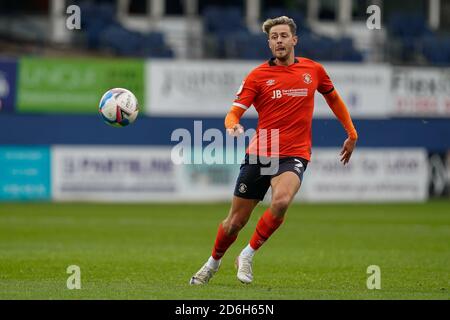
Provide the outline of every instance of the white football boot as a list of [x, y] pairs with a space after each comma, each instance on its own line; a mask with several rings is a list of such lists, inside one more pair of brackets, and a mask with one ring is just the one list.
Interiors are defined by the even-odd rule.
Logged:
[[204, 285], [208, 283], [209, 281], [214, 275], [218, 270], [220, 266], [220, 262], [218, 267], [215, 269], [211, 268], [208, 264], [208, 262], [206, 262], [194, 276], [192, 276], [189, 283], [192, 285]]
[[253, 257], [249, 255], [241, 254], [236, 258], [236, 259], [235, 263], [238, 270], [237, 273], [237, 277], [242, 283], [246, 284], [250, 284], [253, 280], [252, 261]]

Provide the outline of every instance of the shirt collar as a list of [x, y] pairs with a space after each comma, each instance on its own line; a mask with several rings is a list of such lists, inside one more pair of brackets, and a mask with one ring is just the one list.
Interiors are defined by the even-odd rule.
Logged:
[[[277, 66], [275, 62], [274, 62], [276, 58], [275, 57], [271, 57], [273, 58], [270, 58], [268, 62], [269, 66]], [[294, 63], [299, 63], [299, 62], [297, 58], [294, 58]]]

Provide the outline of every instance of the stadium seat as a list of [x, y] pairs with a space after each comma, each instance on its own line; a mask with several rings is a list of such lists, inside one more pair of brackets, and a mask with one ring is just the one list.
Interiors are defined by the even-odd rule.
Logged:
[[392, 13], [388, 20], [389, 33], [394, 36], [401, 37], [420, 36], [432, 33], [427, 25], [426, 20], [424, 16], [419, 14], [397, 13]]
[[302, 12], [295, 10], [290, 10], [285, 8], [279, 7], [269, 7], [263, 16], [263, 20], [270, 18], [273, 18], [281, 16], [287, 16], [293, 19], [295, 22], [297, 26], [297, 32], [300, 36], [301, 35], [306, 32], [310, 32], [310, 29], [307, 24], [305, 18], [304, 14]]
[[102, 3], [96, 4], [88, 1], [84, 1], [79, 5], [83, 13], [82, 28], [85, 32], [86, 40], [88, 48], [95, 49], [105, 49], [111, 51], [115, 54], [123, 56], [159, 57], [170, 58], [174, 56], [173, 51], [167, 45], [164, 40], [164, 35], [160, 32], [151, 32], [144, 34], [126, 29], [117, 20], [115, 12], [115, 5], [108, 3]]
[[234, 35], [230, 35], [226, 40], [226, 46], [227, 50], [226, 55], [227, 58], [243, 59], [252, 60], [265, 60], [271, 57], [270, 49], [269, 49], [266, 35], [262, 34], [254, 34], [247, 32], [240, 32]]
[[332, 54], [332, 60], [338, 61], [357, 62], [362, 62], [363, 58], [362, 54], [354, 48], [353, 39], [348, 37], [343, 37], [343, 38], [336, 40], [334, 49], [329, 52]]
[[111, 25], [104, 30], [99, 37], [99, 45], [103, 48], [109, 49], [114, 53], [118, 55], [127, 56], [173, 58], [173, 52], [166, 44], [162, 33], [158, 32], [154, 32], [143, 34], [136, 32], [130, 31], [119, 25]]
[[83, 14], [83, 19], [81, 19], [82, 26], [82, 30], [86, 31], [86, 37], [88, 48], [94, 49], [98, 48], [99, 43], [98, 43], [100, 35], [107, 27], [117, 23], [115, 12], [115, 5], [111, 3], [104, 3], [96, 4], [92, 2], [88, 1], [82, 1], [80, 4], [80, 9]]
[[242, 11], [239, 7], [227, 6], [229, 7], [221, 6], [209, 6], [204, 9], [203, 16], [203, 20], [204, 28], [211, 43], [209, 48], [205, 49], [209, 51], [214, 50], [213, 55], [219, 58], [226, 58], [226, 42], [230, 35], [242, 32], [246, 32], [248, 31], [244, 23]]
[[391, 15], [388, 20], [388, 33], [391, 43], [399, 42], [399, 48], [393, 58], [405, 62], [411, 62], [416, 61], [421, 49], [422, 38], [432, 36], [433, 33], [428, 26], [425, 18], [422, 14], [397, 12], [392, 14]]
[[434, 65], [450, 65], [450, 37], [445, 37], [429, 36], [427, 37], [423, 37], [421, 42], [422, 48], [422, 52], [424, 56], [428, 62]]
[[159, 32], [151, 32], [142, 35], [141, 43], [141, 47], [143, 56], [147, 57], [162, 58], [173, 58], [175, 53], [171, 50], [165, 42], [163, 33]]
[[334, 39], [310, 33], [307, 33], [300, 37], [300, 42], [298, 48], [299, 55], [305, 57], [321, 61], [332, 61], [355, 62], [359, 62], [363, 61], [363, 57], [362, 53], [355, 49], [353, 43], [353, 38], [345, 37], [338, 39]]
[[99, 37], [99, 43], [100, 47], [112, 50], [114, 54], [123, 55], [129, 55], [131, 56], [139, 54], [140, 40], [138, 35], [134, 33], [127, 30], [119, 25], [113, 25], [108, 27], [102, 31]]
[[206, 31], [211, 33], [222, 32], [226, 32], [231, 33], [233, 32], [245, 30], [246, 28], [243, 21], [243, 17], [242, 10], [238, 7], [230, 7], [212, 6], [208, 6], [204, 11], [203, 16], [203, 20]]

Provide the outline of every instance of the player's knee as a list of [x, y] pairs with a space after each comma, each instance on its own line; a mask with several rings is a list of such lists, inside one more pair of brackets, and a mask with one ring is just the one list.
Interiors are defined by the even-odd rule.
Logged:
[[281, 195], [283, 196], [276, 196], [272, 199], [271, 206], [271, 210], [274, 215], [282, 217], [287, 210], [289, 206], [291, 198], [285, 195]]

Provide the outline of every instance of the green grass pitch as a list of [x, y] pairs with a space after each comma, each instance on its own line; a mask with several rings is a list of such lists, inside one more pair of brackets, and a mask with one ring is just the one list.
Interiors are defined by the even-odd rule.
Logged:
[[[235, 277], [234, 260], [239, 251], [246, 245], [265, 206], [258, 206], [249, 222], [225, 256], [220, 270], [207, 286], [195, 287], [189, 285], [188, 281], [210, 255], [218, 224], [228, 211], [229, 204], [68, 204], [28, 203], [0, 204], [0, 299], [254, 299], [449, 299], [450, 243], [450, 201], [437, 201], [423, 204], [295, 204], [288, 211], [286, 221], [256, 255], [254, 261], [255, 280], [251, 285], [243, 285]], [[65, 284], [69, 275], [65, 272], [69, 265], [78, 265], [81, 270], [81, 290], [68, 290]], [[381, 269], [381, 290], [369, 290], [366, 286], [368, 265], [378, 265]]]

